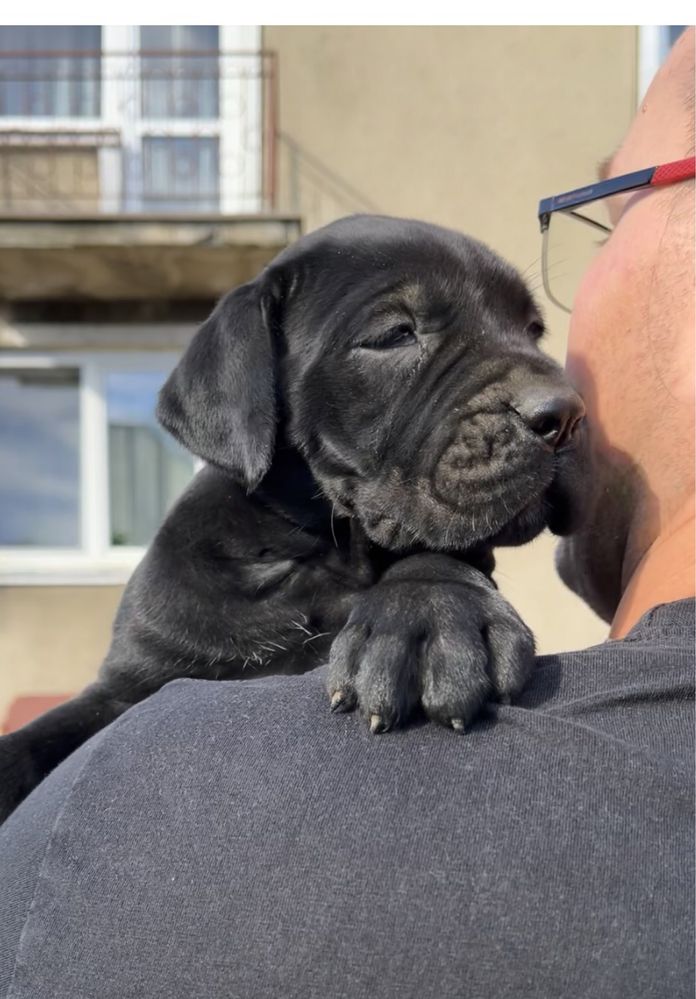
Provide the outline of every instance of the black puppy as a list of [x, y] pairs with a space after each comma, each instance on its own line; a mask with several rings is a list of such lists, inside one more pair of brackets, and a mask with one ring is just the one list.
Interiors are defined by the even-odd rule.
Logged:
[[302, 672], [329, 658], [329, 697], [333, 709], [361, 708], [376, 733], [404, 721], [419, 704], [431, 718], [461, 730], [490, 697], [508, 698], [522, 688], [533, 662], [533, 636], [491, 582], [494, 546], [525, 543], [546, 527], [565, 534], [577, 521], [584, 464], [583, 403], [565, 381], [559, 366], [541, 352], [542, 319], [521, 277], [487, 248], [463, 235], [424, 223], [360, 215], [330, 224], [281, 253], [259, 277], [225, 297], [194, 339], [160, 394], [158, 418], [188, 449], [208, 462], [173, 509], [127, 587], [114, 624], [113, 642], [96, 682], [76, 698], [0, 741], [0, 818], [4, 817], [54, 766], [93, 733], [174, 677], [236, 679], [274, 672]]

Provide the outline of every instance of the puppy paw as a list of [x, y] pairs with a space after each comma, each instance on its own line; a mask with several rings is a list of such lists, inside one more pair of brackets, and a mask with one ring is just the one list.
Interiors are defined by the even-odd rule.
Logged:
[[332, 645], [329, 663], [328, 686], [331, 711], [348, 711], [359, 707], [373, 733], [378, 735], [406, 722], [420, 706], [431, 720], [463, 733], [488, 700], [509, 700], [523, 688], [534, 662], [534, 641], [531, 632], [485, 576], [468, 566], [459, 566], [444, 579], [418, 580], [402, 573], [385, 579], [356, 599], [347, 623]]

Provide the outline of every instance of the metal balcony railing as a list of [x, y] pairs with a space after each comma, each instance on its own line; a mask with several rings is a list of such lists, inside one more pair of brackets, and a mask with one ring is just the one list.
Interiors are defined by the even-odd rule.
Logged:
[[18, 216], [65, 214], [258, 214], [275, 208], [277, 72], [275, 54], [268, 51], [157, 51], [90, 51], [0, 52], [0, 214]]

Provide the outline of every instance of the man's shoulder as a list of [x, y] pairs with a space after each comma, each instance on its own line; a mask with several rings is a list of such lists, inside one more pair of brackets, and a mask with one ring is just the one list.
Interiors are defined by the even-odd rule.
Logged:
[[[491, 704], [463, 737], [482, 749], [492, 739], [495, 726], [513, 731], [524, 721], [550, 734], [563, 719], [569, 727], [582, 714], [584, 736], [623, 738], [630, 727], [636, 750], [653, 745], [653, 734], [664, 749], [664, 725], [673, 733], [673, 750], [680, 754], [692, 744], [692, 704], [694, 684], [694, 600], [659, 607], [648, 613], [624, 640], [606, 642], [586, 649], [540, 656], [528, 686], [511, 706]], [[224, 745], [259, 746], [262, 753], [271, 751], [271, 743], [297, 740], [308, 755], [316, 745], [321, 753], [338, 743], [344, 752], [352, 739], [357, 747], [372, 746], [377, 741], [401, 746], [403, 739], [415, 745], [441, 739], [456, 744], [457, 736], [417, 719], [411, 726], [376, 739], [359, 716], [330, 714], [324, 666], [304, 674], [216, 682], [186, 679], [174, 680], [153, 697], [124, 715], [119, 741], [126, 737], [162, 739], [185, 743], [204, 728], [210, 740], [219, 729]]]
[[[468, 995], [602, 995], [684, 995], [692, 946], [693, 761], [692, 656], [688, 641], [654, 632], [622, 642], [539, 660], [531, 685], [515, 704], [494, 706], [463, 734], [422, 722], [376, 737], [357, 714], [330, 715], [323, 672], [238, 682], [176, 681], [125, 714], [71, 757], [31, 795], [0, 830], [0, 866], [10, 901], [3, 928], [6, 953], [20, 957], [28, 996], [96, 994], [104, 981], [119, 981], [119, 994], [190, 994], [193, 967], [210, 995], [274, 996], [288, 991], [302, 996], [363, 995], [445, 996]], [[113, 927], [128, 927], [126, 947]], [[40, 982], [51, 967], [50, 988]]]

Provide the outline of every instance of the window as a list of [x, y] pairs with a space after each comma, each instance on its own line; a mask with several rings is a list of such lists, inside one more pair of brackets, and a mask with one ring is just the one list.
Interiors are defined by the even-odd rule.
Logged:
[[90, 581], [101, 575], [109, 582], [124, 581], [157, 530], [166, 513], [193, 475], [195, 459], [158, 426], [154, 416], [157, 393], [178, 358], [169, 354], [109, 354], [40, 356], [23, 354], [0, 357], [0, 580], [33, 581], [39, 576], [61, 582]]
[[144, 137], [143, 142], [144, 208], [156, 210], [191, 211], [217, 211], [219, 206], [219, 159], [217, 138], [169, 137]]
[[[218, 117], [218, 80], [219, 74], [217, 53], [219, 46], [218, 28], [214, 26], [149, 26], [140, 28], [142, 91], [142, 118], [149, 119], [185, 118], [209, 119]], [[197, 51], [206, 55], [197, 56]]]
[[0, 369], [0, 466], [2, 470], [0, 481], [0, 546], [35, 546], [74, 547], [79, 544], [80, 509], [79, 500], [80, 449], [79, 434], [79, 368], [57, 367], [47, 370], [27, 368]]
[[[96, 117], [100, 116], [101, 28], [97, 26], [4, 26], [0, 32], [0, 116], [45, 117]], [[14, 56], [15, 52], [27, 55]]]

